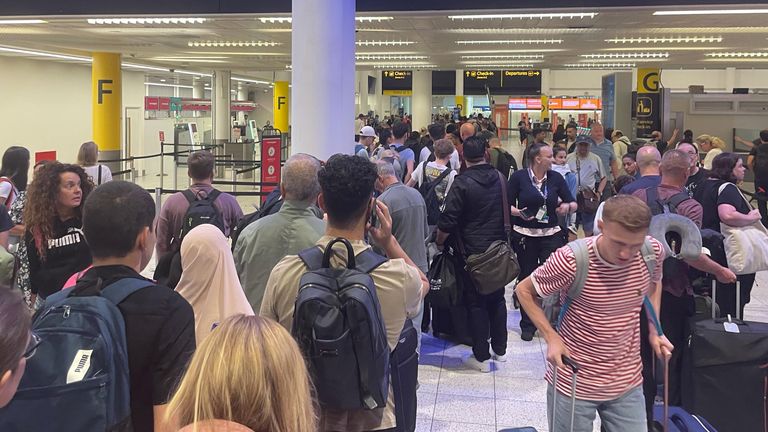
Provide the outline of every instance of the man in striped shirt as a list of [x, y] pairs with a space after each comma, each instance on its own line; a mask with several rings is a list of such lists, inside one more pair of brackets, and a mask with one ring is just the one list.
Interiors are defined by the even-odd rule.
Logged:
[[[575, 391], [574, 431], [591, 431], [595, 413], [599, 413], [606, 432], [645, 432], [647, 428], [642, 387], [640, 348], [641, 341], [638, 316], [646, 294], [650, 298], [655, 310], [659, 311], [664, 250], [658, 241], [651, 239], [657, 264], [652, 276], [640, 252], [646, 237], [651, 218], [650, 208], [634, 196], [620, 195], [607, 200], [604, 207], [603, 220], [599, 223], [602, 234], [587, 239], [589, 252], [589, 269], [582, 293], [571, 304], [560, 325], [559, 334], [553, 329], [536, 300], [559, 292], [562, 302], [575, 279], [577, 260], [569, 247], [560, 248], [528, 278], [517, 285], [517, 297], [548, 344], [548, 413], [551, 425], [554, 410], [556, 423], [550, 432], [570, 431], [571, 408], [570, 389], [571, 369], [563, 367], [562, 356], [568, 356], [581, 366]], [[650, 332], [649, 341], [657, 356], [668, 356], [674, 348], [664, 336], [658, 336], [655, 327]], [[558, 368], [558, 406], [552, 407], [554, 366]]]

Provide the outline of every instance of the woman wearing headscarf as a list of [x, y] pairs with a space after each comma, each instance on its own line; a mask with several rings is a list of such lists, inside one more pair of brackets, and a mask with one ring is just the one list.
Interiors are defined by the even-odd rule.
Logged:
[[244, 293], [238, 277], [230, 248], [221, 230], [210, 224], [203, 224], [192, 229], [182, 242], [181, 251], [182, 275], [175, 290], [192, 305], [195, 316], [195, 328], [196, 340], [198, 344], [220, 323], [228, 317], [240, 314], [255, 315]]

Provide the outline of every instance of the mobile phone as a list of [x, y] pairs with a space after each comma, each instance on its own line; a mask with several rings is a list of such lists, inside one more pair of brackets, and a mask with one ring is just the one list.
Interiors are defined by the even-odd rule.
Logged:
[[376, 227], [378, 223], [377, 208], [377, 199], [374, 198], [373, 206], [372, 206], [370, 215], [369, 220], [371, 227]]
[[521, 215], [526, 219], [534, 218], [535, 216], [528, 208], [520, 210]]

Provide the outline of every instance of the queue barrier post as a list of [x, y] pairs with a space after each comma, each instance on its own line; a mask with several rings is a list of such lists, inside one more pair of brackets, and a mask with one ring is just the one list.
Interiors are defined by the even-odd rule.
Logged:
[[155, 188], [155, 197], [156, 211], [156, 215], [159, 215], [161, 211], [162, 205], [162, 195], [161, 193], [162, 189], [160, 188]]
[[164, 175], [165, 177], [164, 168], [164, 144], [161, 140], [160, 159], [160, 188], [162, 189], [164, 186]]
[[174, 156], [173, 161], [173, 188], [174, 190], [178, 190], [178, 163], [177, 158], [178, 157]]

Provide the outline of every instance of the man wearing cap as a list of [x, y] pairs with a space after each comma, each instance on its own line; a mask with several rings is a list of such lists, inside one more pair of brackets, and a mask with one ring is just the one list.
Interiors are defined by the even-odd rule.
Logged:
[[373, 146], [377, 136], [373, 127], [369, 126], [365, 126], [361, 128], [359, 135], [360, 137], [359, 143], [362, 147], [356, 154], [356, 155], [364, 158], [369, 159], [374, 150]]
[[[607, 174], [604, 166], [600, 158], [596, 155], [592, 153], [590, 148], [591, 144], [589, 140], [579, 136], [576, 145], [576, 151], [568, 155], [566, 161], [572, 172], [577, 173], [577, 185], [578, 189], [585, 189], [596, 190], [598, 196], [602, 196], [607, 183]], [[586, 212], [579, 208], [577, 211], [577, 217], [576, 226], [582, 226], [587, 237], [593, 236], [595, 214]], [[595, 184], [599, 184], [596, 189]]]

